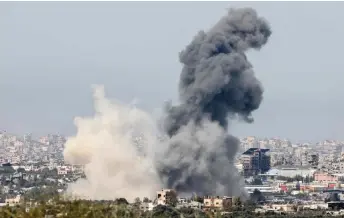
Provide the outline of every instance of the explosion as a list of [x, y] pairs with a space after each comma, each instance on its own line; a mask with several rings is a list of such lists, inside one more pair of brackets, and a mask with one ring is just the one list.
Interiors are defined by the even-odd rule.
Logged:
[[[81, 164], [85, 165], [85, 169], [86, 179], [80, 179], [75, 183], [70, 185], [68, 191], [74, 195], [85, 198], [98, 200], [105, 199], [110, 200], [122, 197], [132, 200], [137, 197], [153, 197], [156, 190], [160, 189], [161, 185], [159, 178], [155, 171], [154, 158], [151, 147], [157, 144], [156, 137], [156, 125], [148, 114], [132, 106], [127, 106], [120, 103], [106, 99], [104, 95], [104, 89], [100, 86], [95, 86], [94, 93], [95, 109], [96, 113], [94, 117], [84, 118], [76, 118], [75, 123], [78, 132], [75, 136], [68, 139], [65, 145], [64, 156], [66, 162], [73, 164]], [[139, 150], [135, 141], [139, 137], [141, 137], [141, 145]]]
[[[132, 200], [136, 197], [151, 197], [155, 191], [165, 187], [186, 193], [228, 195], [245, 197], [244, 184], [234, 164], [234, 159], [240, 141], [229, 133], [228, 126], [229, 119], [238, 116], [249, 122], [254, 122], [251, 113], [259, 107], [262, 100], [263, 89], [261, 84], [255, 76], [252, 67], [245, 54], [248, 49], [259, 49], [266, 44], [271, 33], [268, 23], [251, 8], [230, 9], [227, 14], [212, 28], [208, 32], [200, 31], [180, 55], [180, 61], [183, 65], [179, 87], [180, 104], [176, 105], [167, 105], [163, 122], [163, 128], [159, 129], [154, 120], [146, 113], [141, 110], [106, 99], [101, 88], [95, 89], [95, 104], [96, 114], [92, 118], [76, 118], [77, 133], [75, 137], [69, 138], [66, 144], [64, 153], [66, 161], [73, 164], [86, 164], [86, 180], [80, 180], [68, 187], [72, 193], [94, 199], [111, 199], [122, 197]], [[143, 139], [136, 143], [133, 139], [139, 136]]]

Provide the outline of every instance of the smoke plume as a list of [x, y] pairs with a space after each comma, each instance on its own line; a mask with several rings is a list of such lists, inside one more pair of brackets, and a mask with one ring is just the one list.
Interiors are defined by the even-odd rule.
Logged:
[[269, 25], [265, 20], [257, 15], [256, 11], [250, 8], [243, 9], [230, 9], [227, 14], [212, 28], [208, 32], [200, 31], [198, 34], [180, 55], [180, 61], [183, 65], [179, 87], [180, 105], [174, 106], [168, 105], [164, 127], [171, 140], [163, 158], [160, 162], [160, 173], [170, 187], [182, 192], [195, 192], [199, 194], [210, 194], [243, 196], [245, 193], [237, 171], [234, 165], [234, 157], [239, 144], [239, 140], [228, 134], [228, 118], [238, 115], [248, 122], [252, 122], [251, 112], [258, 108], [262, 100], [263, 88], [255, 76], [251, 65], [244, 54], [250, 48], [259, 49], [267, 42], [271, 32]]
[[[262, 100], [263, 88], [255, 76], [251, 65], [245, 56], [245, 52], [250, 49], [259, 49], [268, 41], [271, 31], [267, 22], [251, 8], [243, 9], [232, 9], [212, 28], [208, 32], [200, 31], [188, 46], [180, 54], [180, 61], [183, 65], [179, 86], [180, 104], [175, 106], [171, 104], [167, 105], [161, 129], [149, 115], [139, 109], [108, 100], [104, 97], [103, 88], [96, 88], [94, 97], [96, 114], [92, 117], [76, 119], [77, 133], [75, 137], [69, 138], [65, 146], [64, 156], [66, 161], [73, 164], [84, 164], [86, 168], [86, 179], [77, 181], [69, 187], [69, 191], [79, 196], [95, 199], [113, 199], [119, 197], [124, 197], [131, 200], [137, 197], [152, 197], [156, 190], [163, 188], [173, 188], [180, 192], [188, 193], [225, 195], [246, 196], [243, 182], [234, 164], [234, 159], [240, 140], [229, 134], [228, 125], [229, 119], [238, 116], [249, 122], [254, 121], [250, 113], [258, 108]], [[134, 139], [140, 138], [137, 143]], [[162, 139], [158, 137], [162, 133]]]
[[127, 106], [115, 101], [111, 101], [105, 98], [103, 87], [97, 86], [94, 89], [94, 95], [95, 109], [96, 113], [94, 117], [76, 118], [75, 123], [77, 130], [76, 136], [68, 139], [65, 145], [64, 156], [66, 162], [73, 164], [80, 164], [85, 165], [85, 169], [86, 179], [82, 179], [69, 186], [69, 192], [77, 197], [92, 199], [105, 199], [109, 200], [117, 198], [124, 197], [131, 201], [137, 197], [153, 197], [156, 190], [161, 188], [160, 180], [155, 171], [154, 159], [151, 146], [156, 145], [156, 125], [149, 115], [142, 111], [132, 106]]

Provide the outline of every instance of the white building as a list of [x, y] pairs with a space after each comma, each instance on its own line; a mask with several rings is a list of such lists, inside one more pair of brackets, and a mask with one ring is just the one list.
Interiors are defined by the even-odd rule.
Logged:
[[258, 190], [262, 193], [276, 193], [280, 192], [280, 189], [276, 186], [260, 185], [249, 185], [245, 186], [246, 191], [251, 194], [252, 192], [253, 194], [254, 190]]
[[58, 175], [66, 175], [71, 172], [71, 171], [70, 167], [66, 166], [59, 166], [58, 168], [57, 166], [57, 171]]
[[143, 202], [142, 204], [141, 202], [140, 209], [143, 211], [152, 211], [154, 208], [155, 207], [153, 203], [151, 202]]
[[15, 196], [17, 197], [11, 198], [6, 198], [5, 203], [6, 205], [11, 206], [15, 206], [20, 204], [21, 196], [19, 195]]
[[316, 170], [317, 169], [307, 168], [303, 168], [291, 167], [289, 168], [285, 167], [285, 168], [276, 169], [278, 168], [271, 169], [263, 175], [272, 176], [277, 176], [290, 177], [294, 177], [298, 175], [304, 177], [309, 176], [309, 177], [313, 176], [313, 175]]

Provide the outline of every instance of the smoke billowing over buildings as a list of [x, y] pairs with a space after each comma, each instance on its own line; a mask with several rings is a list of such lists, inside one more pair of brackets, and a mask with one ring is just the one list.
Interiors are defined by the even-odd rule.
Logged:
[[[253, 122], [251, 112], [258, 108], [262, 100], [263, 88], [254, 74], [252, 67], [245, 54], [248, 49], [260, 49], [269, 39], [271, 32], [268, 23], [251, 8], [230, 9], [226, 16], [222, 17], [218, 23], [208, 31], [200, 31], [186, 48], [180, 54], [180, 61], [183, 67], [180, 77], [179, 90], [180, 102], [177, 106], [167, 105], [161, 133], [166, 136], [161, 142], [157, 138], [158, 132], [155, 128], [155, 122], [145, 113], [137, 109], [116, 105], [103, 98], [96, 100], [97, 112], [94, 118], [81, 119], [77, 122], [78, 134], [67, 141], [65, 152], [65, 157], [67, 161], [87, 164], [87, 180], [74, 184], [70, 187], [75, 192], [79, 193], [83, 191], [92, 196], [107, 198], [111, 196], [118, 197], [137, 197], [125, 192], [129, 190], [139, 196], [140, 190], [147, 190], [141, 195], [148, 195], [159, 186], [173, 188], [180, 192], [191, 193], [245, 196], [244, 186], [233, 163], [239, 142], [237, 138], [229, 134], [228, 123], [231, 118], [238, 116], [248, 122]], [[134, 130], [142, 135], [149, 141], [144, 144], [145, 155], [140, 157], [141, 165], [137, 160], [139, 156], [131, 139]], [[105, 181], [106, 185], [100, 184]], [[79, 188], [84, 186], [88, 188]], [[122, 192], [118, 190], [127, 190]]]
[[200, 194], [209, 194], [242, 195], [242, 186], [233, 161], [239, 142], [236, 138], [228, 134], [228, 118], [237, 115], [252, 123], [251, 112], [259, 107], [262, 100], [263, 88], [255, 76], [250, 63], [245, 56], [245, 51], [251, 48], [259, 49], [268, 41], [271, 31], [266, 21], [257, 15], [255, 10], [248, 8], [242, 9], [232, 9], [212, 28], [208, 32], [200, 31], [180, 55], [180, 61], [183, 65], [179, 86], [180, 102], [179, 106], [169, 106], [165, 123], [165, 129], [171, 140], [165, 159], [170, 162], [162, 161], [161, 174], [165, 176], [168, 186], [180, 191], [193, 192]]

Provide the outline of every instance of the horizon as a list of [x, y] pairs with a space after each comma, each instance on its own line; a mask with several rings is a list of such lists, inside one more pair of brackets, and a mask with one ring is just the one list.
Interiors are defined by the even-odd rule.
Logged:
[[[300, 141], [294, 140], [291, 139], [287, 137], [273, 136], [263, 136], [263, 137], [251, 135], [241, 136], [235, 136], [241, 140], [249, 137], [254, 137], [258, 139], [259, 140], [276, 139], [279, 140], [286, 140], [291, 142], [294, 144], [299, 144], [310, 143], [310, 145], [313, 145], [320, 142], [329, 141], [344, 142], [344, 140], [338, 139], [323, 139], [315, 141], [307, 140]], [[32, 139], [36, 141], [43, 137], [50, 135], [59, 135], [65, 138], [72, 137], [69, 135], [67, 135], [56, 132], [46, 133], [48, 134], [33, 135], [33, 134], [29, 132], [23, 133], [25, 134], [20, 134], [8, 131], [4, 128], [0, 128], [0, 134], [3, 132], [17, 137], [23, 137], [28, 134], [31, 134]]]

